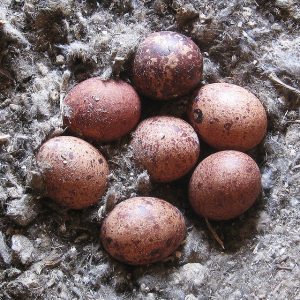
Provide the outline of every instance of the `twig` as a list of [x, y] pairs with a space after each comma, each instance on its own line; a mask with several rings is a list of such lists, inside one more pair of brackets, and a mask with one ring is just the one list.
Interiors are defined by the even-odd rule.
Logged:
[[224, 251], [225, 249], [224, 244], [223, 242], [218, 235], [209, 222], [207, 218], [205, 218], [205, 220], [209, 230], [212, 234], [214, 238], [219, 244], [222, 248]]
[[300, 169], [300, 164], [297, 164], [299, 165], [295, 165], [294, 168], [293, 166], [291, 170], [293, 171], [297, 169]]
[[283, 266], [277, 265], [276, 268], [280, 270], [285, 270], [292, 271], [293, 269], [294, 268]]
[[268, 76], [272, 81], [287, 89], [300, 95], [300, 90], [289, 85], [285, 83], [278, 78], [275, 73], [270, 73]]
[[300, 120], [289, 120], [291, 121], [286, 121], [286, 123], [300, 123]]

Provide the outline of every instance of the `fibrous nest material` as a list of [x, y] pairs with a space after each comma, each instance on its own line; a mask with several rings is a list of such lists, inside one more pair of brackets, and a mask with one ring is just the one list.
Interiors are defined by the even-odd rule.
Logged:
[[[109, 1], [2, 0], [0, 4], [0, 250], [0, 299], [270, 299], [300, 299], [299, 261], [300, 191], [300, 34], [300, 4], [294, 0], [195, 1], [191, 0]], [[34, 163], [34, 155], [41, 144], [51, 137], [63, 134], [60, 111], [61, 102], [67, 91], [77, 83], [92, 76], [130, 80], [132, 60], [138, 43], [152, 31], [173, 30], [191, 37], [204, 53], [204, 73], [203, 84], [215, 82], [228, 82], [238, 84], [252, 91], [263, 103], [268, 113], [269, 129], [264, 142], [250, 153], [260, 165], [263, 181], [263, 193], [256, 205], [240, 218], [229, 222], [210, 224], [226, 246], [224, 251], [213, 238], [204, 221], [193, 214], [187, 202], [186, 186], [189, 178], [168, 185], [151, 184], [147, 173], [132, 165], [132, 154], [128, 144], [130, 136], [109, 145], [96, 145], [108, 159], [111, 171], [109, 189], [97, 206], [80, 212], [63, 210], [37, 192], [41, 182]], [[128, 267], [111, 259], [103, 250], [99, 242], [99, 225], [105, 215], [116, 203], [136, 195], [151, 195], [165, 199], [176, 205], [185, 215], [189, 229], [184, 245], [166, 262], [145, 267]], [[154, 115], [169, 114], [186, 118], [187, 96], [175, 101], [163, 103], [143, 101], [143, 118]]]

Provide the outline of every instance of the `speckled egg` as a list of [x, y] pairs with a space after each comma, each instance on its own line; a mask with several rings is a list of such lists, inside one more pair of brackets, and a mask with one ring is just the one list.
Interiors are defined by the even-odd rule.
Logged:
[[140, 167], [147, 170], [152, 180], [159, 182], [168, 182], [173, 181], [187, 174], [193, 167], [196, 163], [199, 156], [200, 148], [199, 141], [196, 133], [190, 125], [181, 119], [169, 116], [158, 116], [147, 119], [140, 123], [133, 135], [133, 138], [130, 145], [133, 150], [133, 159]]
[[209, 156], [200, 163], [195, 170], [191, 178], [189, 185], [189, 200], [192, 207], [196, 213], [206, 218], [216, 220], [226, 220], [234, 218], [240, 215], [252, 206], [258, 197], [261, 191], [261, 178], [260, 171], [255, 161], [249, 156], [241, 152], [230, 150], [218, 152]]
[[179, 33], [168, 31], [163, 31], [150, 34], [139, 46], [135, 56], [133, 70], [133, 78], [134, 84], [139, 92], [144, 95], [151, 98], [161, 100], [166, 100], [185, 95], [197, 87], [202, 77], [203, 65], [203, 58], [199, 48], [191, 39]]
[[41, 171], [47, 196], [51, 198], [63, 206], [74, 209], [81, 209], [95, 204], [105, 192], [107, 185], [107, 179], [109, 172], [108, 166], [106, 160], [98, 150], [88, 143], [78, 138], [69, 136], [60, 136], [49, 140], [41, 146], [36, 157], [37, 163]]
[[91, 78], [82, 82], [77, 85], [69, 92], [64, 100], [63, 107], [64, 125], [68, 127], [71, 132], [79, 136], [92, 139], [101, 142], [106, 142], [115, 140], [129, 133], [137, 124], [139, 120], [141, 111], [141, 103], [138, 95], [131, 85], [123, 81], [110, 80], [104, 81], [97, 77]]
[[190, 120], [193, 126], [202, 139], [214, 148], [221, 150], [233, 150], [246, 151], [254, 147], [262, 141], [266, 133], [267, 127], [267, 117], [265, 109], [257, 97], [245, 89], [236, 85], [225, 83], [215, 83], [206, 85], [199, 90], [192, 104], [190, 115]]
[[165, 201], [157, 198], [147, 197], [136, 197], [124, 201], [117, 205], [103, 222], [101, 230], [101, 238], [102, 244], [109, 254], [119, 261], [134, 265], [143, 265], [160, 261], [166, 258], [175, 251], [184, 239], [186, 232], [186, 227], [183, 215], [176, 207]]

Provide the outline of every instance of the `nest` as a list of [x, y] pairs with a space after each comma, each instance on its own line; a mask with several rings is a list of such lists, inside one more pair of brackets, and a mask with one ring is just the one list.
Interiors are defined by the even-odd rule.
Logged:
[[[299, 86], [300, 74], [300, 5], [291, 0], [199, 1], [188, 0], [122, 1], [106, 1], [3, 0], [0, 5], [0, 262], [0, 299], [7, 299], [282, 299], [296, 299], [299, 295], [299, 270], [297, 262], [299, 254], [300, 146]], [[129, 136], [110, 145], [96, 145], [106, 156], [110, 164], [110, 188], [98, 205], [80, 212], [63, 210], [36, 192], [41, 183], [34, 164], [34, 155], [41, 144], [51, 137], [63, 134], [60, 111], [60, 104], [67, 91], [78, 82], [93, 76], [128, 79], [137, 43], [152, 31], [173, 30], [192, 37], [204, 54], [204, 74], [203, 83], [228, 82], [243, 86], [252, 91], [262, 102], [268, 113], [269, 129], [264, 142], [249, 154], [256, 159], [261, 169], [263, 181], [263, 194], [255, 206], [238, 219], [226, 222], [211, 223], [211, 231], [204, 221], [195, 216], [187, 203], [186, 179], [168, 185], [150, 184], [148, 174], [132, 165], [131, 152], [127, 147]], [[99, 242], [99, 225], [105, 215], [116, 203], [134, 195], [151, 195], [165, 199], [176, 205], [185, 214], [189, 229], [185, 244], [166, 262], [144, 267], [128, 267], [111, 259], [103, 250]], [[168, 114], [185, 118], [188, 99], [182, 98], [171, 102], [152, 104], [144, 111], [144, 116]], [[212, 231], [224, 242], [224, 251], [210, 232]]]

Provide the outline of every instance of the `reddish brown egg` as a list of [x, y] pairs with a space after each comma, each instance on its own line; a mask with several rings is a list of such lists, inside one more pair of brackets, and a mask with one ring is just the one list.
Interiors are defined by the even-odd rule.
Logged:
[[200, 163], [195, 170], [191, 178], [189, 186], [189, 200], [194, 211], [203, 217], [215, 220], [226, 220], [237, 217], [250, 208], [258, 197], [261, 191], [261, 177], [259, 169], [256, 163], [250, 156], [238, 151], [227, 150], [218, 152], [209, 156]]
[[136, 197], [124, 201], [117, 205], [103, 222], [101, 230], [101, 239], [103, 246], [111, 256], [120, 261], [133, 265], [142, 265], [157, 262], [166, 258], [175, 251], [184, 239], [186, 232], [184, 217], [178, 209], [166, 201], [157, 198], [147, 197]]
[[41, 146], [36, 158], [38, 165], [42, 173], [42, 177], [45, 187], [46, 195], [54, 200], [58, 203], [69, 208], [78, 209], [87, 207], [96, 203], [105, 192], [107, 185], [107, 179], [109, 172], [108, 166], [106, 160], [98, 150], [88, 143], [78, 138], [69, 136], [60, 136], [49, 140]]
[[229, 149], [242, 151], [246, 151], [254, 147], [262, 141], [266, 133], [267, 127], [267, 118], [265, 110], [259, 99], [255, 97], [252, 93], [241, 87], [236, 85], [225, 83], [216, 83], [206, 85], [199, 90], [194, 100], [190, 113], [190, 120], [196, 131], [204, 141], [214, 148], [221, 150]]
[[175, 32], [167, 31], [151, 33], [139, 46], [135, 56], [133, 70], [133, 80], [136, 87], [141, 94], [154, 99], [165, 100], [175, 98], [187, 94], [198, 86], [202, 77], [203, 63], [203, 58], [199, 48], [190, 38]]
[[74, 134], [95, 140], [101, 142], [106, 142], [115, 140], [127, 134], [135, 127], [139, 120], [140, 116], [141, 106], [139, 97], [131, 85], [123, 81], [118, 81], [112, 80], [104, 81], [99, 78], [91, 78], [76, 85], [68, 94], [64, 100], [63, 110], [64, 120], [64, 125], [68, 127]]
[[188, 123], [178, 118], [167, 116], [160, 116], [147, 119], [140, 123], [133, 135], [133, 138], [130, 145], [133, 150], [133, 158], [137, 164], [148, 171], [152, 180], [160, 182], [169, 182], [177, 179], [183, 176], [191, 170], [196, 163], [199, 156], [200, 148], [199, 141], [196, 133]]

